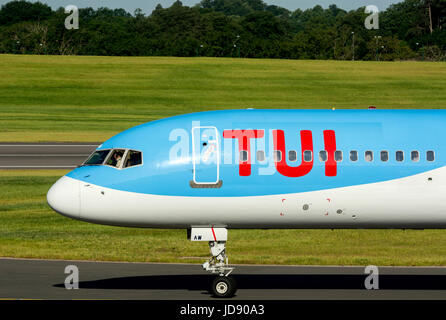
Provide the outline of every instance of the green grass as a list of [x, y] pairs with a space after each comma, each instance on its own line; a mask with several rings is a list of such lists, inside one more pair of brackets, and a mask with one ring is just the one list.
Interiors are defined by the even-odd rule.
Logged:
[[274, 60], [214, 58], [130, 57], [40, 56], [12, 55], [0, 55], [0, 141], [102, 141], [127, 128], [152, 120], [183, 113], [207, 110], [254, 107], [259, 108], [298, 108], [302, 107], [321, 108], [363, 108], [372, 105], [382, 108], [446, 108], [446, 63], [412, 62], [377, 62]]
[[[169, 230], [125, 228], [95, 225], [66, 218], [55, 213], [47, 206], [45, 196], [48, 189], [65, 171], [57, 170], [49, 171], [0, 171], [0, 256], [9, 257], [100, 260], [106, 261], [188, 262], [201, 263], [208, 257], [208, 244], [186, 241], [186, 230]], [[323, 265], [446, 265], [446, 230], [427, 230], [421, 231], [405, 230], [229, 230], [228, 251], [231, 263]]]

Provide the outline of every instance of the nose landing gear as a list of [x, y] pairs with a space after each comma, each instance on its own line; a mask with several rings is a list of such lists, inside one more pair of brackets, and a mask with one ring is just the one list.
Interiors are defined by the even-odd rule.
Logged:
[[203, 265], [203, 269], [212, 273], [216, 273], [220, 275], [212, 281], [211, 291], [215, 297], [225, 298], [232, 297], [235, 293], [237, 289], [235, 279], [230, 275], [234, 268], [235, 267], [229, 267], [228, 262], [228, 258], [225, 251], [226, 249], [225, 247], [226, 241], [209, 241], [209, 245], [212, 256], [209, 261], [206, 261]]
[[228, 298], [234, 296], [237, 288], [235, 279], [230, 275], [234, 269], [234, 267], [230, 267], [228, 263], [228, 258], [226, 254], [227, 228], [200, 227], [195, 228], [188, 229], [188, 238], [192, 241], [208, 241], [211, 254], [211, 258], [202, 265], [204, 270], [208, 271], [214, 274], [218, 274], [218, 276], [212, 281], [210, 290], [214, 297], [223, 298]]

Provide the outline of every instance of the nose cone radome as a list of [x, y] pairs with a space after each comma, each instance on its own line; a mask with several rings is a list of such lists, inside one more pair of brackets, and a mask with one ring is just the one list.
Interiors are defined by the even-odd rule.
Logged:
[[50, 207], [57, 212], [65, 216], [76, 219], [80, 218], [80, 183], [78, 180], [74, 179], [64, 176], [57, 181], [49, 190], [47, 194], [47, 201]]

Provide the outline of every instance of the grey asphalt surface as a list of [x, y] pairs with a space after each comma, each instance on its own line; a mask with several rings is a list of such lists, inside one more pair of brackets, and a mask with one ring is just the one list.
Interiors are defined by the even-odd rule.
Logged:
[[[208, 291], [208, 286], [213, 276], [202, 270], [199, 264], [173, 264], [127, 263], [15, 259], [1, 258], [0, 263], [0, 299], [134, 299], [157, 300], [215, 300]], [[379, 290], [365, 290], [364, 283], [366, 276], [362, 267], [298, 266], [237, 266], [233, 274], [238, 284], [238, 290], [236, 296], [228, 300], [376, 300], [426, 299], [433, 300], [446, 300], [446, 267], [379, 267]], [[63, 272], [68, 265], [76, 265], [79, 270], [79, 290], [66, 290], [64, 283], [65, 279], [68, 275]]]
[[67, 169], [74, 168], [84, 162], [91, 152], [96, 149], [99, 143], [0, 143], [0, 169]]

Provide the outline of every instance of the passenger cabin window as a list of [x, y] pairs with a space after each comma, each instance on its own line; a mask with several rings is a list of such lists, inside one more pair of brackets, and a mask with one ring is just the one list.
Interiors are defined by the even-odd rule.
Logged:
[[365, 151], [365, 161], [370, 162], [374, 161], [373, 160], [373, 152], [371, 151]]
[[415, 162], [418, 162], [420, 160], [419, 153], [418, 151], [412, 151], [411, 154], [411, 160]]
[[335, 156], [335, 161], [340, 162], [343, 160], [343, 156], [342, 151], [335, 151], [334, 158]]
[[401, 162], [404, 160], [404, 155], [403, 151], [396, 151], [396, 161]]
[[257, 157], [257, 161], [260, 161], [261, 162], [265, 160], [265, 152], [263, 150], [259, 150], [258, 152], [257, 150], [256, 157]]
[[327, 161], [327, 151], [323, 150], [324, 151], [320, 151], [319, 154], [319, 159], [322, 163], [323, 162]]
[[288, 154], [289, 160], [290, 161], [292, 161], [293, 162], [297, 160], [297, 152], [293, 150], [292, 150], [290, 151], [289, 152], [289, 156]]
[[358, 160], [358, 152], [354, 150], [352, 151], [350, 151], [350, 161], [354, 162]]
[[426, 157], [427, 161], [430, 161], [431, 162], [435, 160], [435, 156], [434, 151], [427, 151], [426, 153]]
[[282, 159], [282, 155], [281, 151], [277, 150], [276, 150], [274, 154], [275, 160], [275, 162], [280, 162]]
[[304, 154], [304, 161], [307, 162], [311, 162], [312, 160], [312, 151], [308, 150], [305, 150], [303, 156]]
[[129, 150], [127, 154], [126, 159], [124, 163], [124, 168], [140, 165], [142, 164], [142, 153], [139, 151]]
[[241, 152], [240, 150], [240, 159], [239, 157], [240, 162], [247, 162], [248, 160], [248, 152], [246, 150], [242, 150]]
[[111, 154], [108, 158], [106, 162], [106, 166], [107, 165], [119, 168], [121, 167], [123, 160], [123, 158], [125, 151], [124, 149], [114, 149]]
[[84, 165], [100, 165], [103, 163], [107, 156], [110, 152], [110, 150], [97, 150], [99, 151], [95, 151], [84, 163]]
[[388, 161], [389, 157], [388, 151], [381, 151], [380, 155], [381, 159], [381, 161], [386, 162]]

